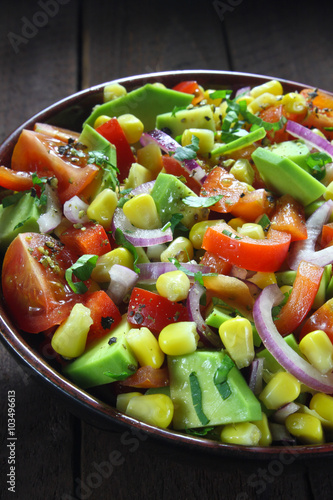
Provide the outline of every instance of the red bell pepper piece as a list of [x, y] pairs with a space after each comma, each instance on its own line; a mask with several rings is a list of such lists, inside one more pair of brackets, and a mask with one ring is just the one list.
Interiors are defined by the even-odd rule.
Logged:
[[157, 369], [150, 366], [143, 366], [138, 368], [137, 372], [123, 381], [118, 384], [129, 387], [144, 388], [153, 388], [164, 387], [169, 385], [169, 375], [167, 367]]
[[99, 290], [94, 292], [86, 294], [84, 305], [90, 309], [90, 312], [93, 323], [88, 331], [87, 344], [96, 339], [104, 336], [108, 333], [120, 323], [122, 317], [117, 307], [105, 291]]
[[98, 255], [99, 256], [111, 251], [111, 246], [105, 229], [99, 224], [92, 222], [88, 222], [81, 228], [77, 228], [73, 226], [67, 229], [59, 236], [60, 240], [65, 246], [73, 251], [80, 256], [86, 254]]

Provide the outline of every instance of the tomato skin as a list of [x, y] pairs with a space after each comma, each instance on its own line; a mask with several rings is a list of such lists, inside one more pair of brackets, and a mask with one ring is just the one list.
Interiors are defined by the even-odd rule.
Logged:
[[173, 87], [173, 90], [186, 93], [189, 94], [193, 94], [193, 99], [191, 103], [191, 104], [195, 105], [203, 99], [204, 95], [201, 89], [196, 81], [183, 81]]
[[[283, 116], [287, 119], [292, 121], [301, 122], [304, 118], [306, 111], [306, 109], [303, 114], [290, 113], [286, 112], [286, 111], [283, 105], [269, 107], [263, 110], [259, 114], [260, 118], [269, 123], [277, 123]], [[276, 131], [272, 130], [267, 132], [266, 137], [273, 143], [278, 143], [290, 140], [294, 138], [286, 131], [286, 124], [282, 128]]]
[[188, 313], [186, 307], [180, 303], [172, 302], [156, 293], [135, 287], [132, 292], [129, 303], [127, 315], [128, 322], [134, 326], [143, 327], [147, 327], [156, 337], [164, 327], [171, 323], [186, 321], [189, 321]]
[[200, 196], [206, 197], [219, 195], [223, 195], [222, 199], [209, 208], [212, 210], [221, 213], [225, 213], [232, 212], [233, 207], [238, 203], [242, 195], [248, 192], [246, 187], [229, 172], [225, 169], [221, 167], [215, 167], [208, 175], [203, 184], [200, 194]]
[[81, 228], [74, 227], [74, 225], [70, 227], [60, 234], [59, 238], [62, 243], [69, 248], [79, 256], [86, 254], [89, 254], [101, 256], [111, 250], [111, 246], [105, 230], [102, 225], [92, 222], [88, 222]]
[[303, 89], [301, 93], [306, 99], [308, 106], [308, 112], [302, 123], [305, 126], [321, 130], [328, 140], [333, 140], [333, 132], [325, 129], [328, 128], [333, 127], [333, 96], [318, 89]]
[[239, 199], [239, 201], [233, 206], [231, 210], [232, 214], [243, 219], [248, 222], [254, 222], [259, 217], [265, 214], [269, 216], [273, 210], [275, 206], [275, 199], [269, 192], [264, 189], [257, 189], [247, 193]]
[[107, 334], [120, 323], [122, 317], [117, 307], [105, 291], [99, 290], [91, 293], [87, 293], [84, 299], [84, 305], [90, 309], [90, 312], [93, 323], [89, 330], [87, 338], [87, 344], [94, 340], [102, 337]]
[[120, 382], [119, 383], [120, 385], [128, 387], [144, 388], [146, 389], [150, 388], [154, 388], [165, 387], [169, 385], [169, 377], [168, 368], [164, 367], [157, 369], [150, 366], [143, 366], [139, 367], [135, 374]]
[[183, 176], [186, 180], [186, 185], [194, 192], [199, 195], [202, 186], [195, 178], [191, 177], [190, 173], [184, 168], [180, 162], [171, 156], [163, 155], [162, 160], [163, 166], [166, 173], [179, 177]]
[[208, 252], [207, 250], [199, 263], [205, 266], [209, 266], [211, 268], [211, 272], [219, 274], [227, 275], [230, 273], [232, 266], [231, 264], [212, 252]]
[[[238, 238], [237, 233], [225, 222], [215, 226], [209, 227], [206, 232], [203, 241], [202, 248], [208, 251], [215, 253], [232, 264], [242, 268], [254, 271], [269, 272], [276, 272], [281, 266], [287, 255], [291, 238], [289, 234], [271, 229], [268, 232], [267, 239], [257, 240], [244, 236]], [[231, 238], [229, 234], [235, 235]]]
[[[20, 233], [12, 242], [8, 248], [3, 261], [2, 280], [3, 295], [7, 306], [17, 326], [23, 330], [32, 333], [38, 333], [59, 324], [67, 318], [74, 304], [82, 299], [81, 295], [74, 293], [68, 286], [64, 277], [65, 269], [71, 266], [76, 261], [76, 257], [50, 236], [33, 233]], [[54, 268], [46, 263], [45, 267], [42, 262], [47, 252]]]
[[323, 225], [320, 243], [321, 248], [325, 248], [327, 246], [331, 246], [333, 243], [333, 223], [328, 223]]
[[318, 290], [323, 272], [323, 268], [305, 261], [301, 261], [298, 267], [296, 276], [291, 293], [286, 303], [281, 310], [278, 318], [275, 322], [275, 325], [282, 336], [286, 335], [294, 331], [302, 322], [310, 310]]
[[0, 166], [0, 186], [7, 189], [15, 191], [24, 191], [29, 189], [33, 187], [32, 175], [27, 172], [17, 172], [4, 166]]
[[291, 235], [291, 241], [295, 241], [307, 239], [307, 231], [306, 224], [304, 207], [288, 194], [286, 194], [277, 200], [276, 204], [276, 208], [271, 218], [271, 227], [276, 230], [281, 231], [285, 231]]
[[300, 340], [307, 334], [313, 331], [318, 330], [323, 330], [327, 334], [333, 344], [333, 298], [331, 298], [315, 311], [306, 321], [303, 325], [300, 333], [299, 340]]

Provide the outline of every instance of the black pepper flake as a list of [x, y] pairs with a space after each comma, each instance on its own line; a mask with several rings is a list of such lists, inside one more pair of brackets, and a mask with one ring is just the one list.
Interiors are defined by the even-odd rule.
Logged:
[[129, 364], [127, 368], [128, 368], [129, 371], [135, 372], [136, 370], [136, 366], [132, 364]]
[[103, 329], [109, 329], [112, 325], [114, 323], [114, 319], [110, 316], [106, 317], [102, 317], [101, 320], [101, 325]]
[[108, 345], [111, 345], [117, 342], [117, 338], [115, 337], [111, 337], [108, 341]]
[[135, 320], [137, 324], [142, 324], [144, 319], [143, 315], [139, 312], [136, 312], [134, 315], [134, 320]]
[[245, 193], [241, 193], [240, 196], [240, 198], [243, 198], [245, 195]]
[[212, 119], [208, 116], [206, 116], [204, 117], [206, 121], [210, 121]]

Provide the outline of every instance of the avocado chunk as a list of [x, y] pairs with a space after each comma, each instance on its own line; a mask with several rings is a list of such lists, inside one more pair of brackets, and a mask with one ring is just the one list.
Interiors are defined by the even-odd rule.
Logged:
[[288, 158], [295, 163], [305, 170], [310, 173], [311, 170], [307, 164], [307, 159], [310, 153], [309, 148], [303, 142], [296, 140], [291, 140], [280, 143], [276, 143], [269, 147], [272, 152], [280, 156]]
[[203, 106], [181, 110], [175, 112], [171, 111], [166, 113], [160, 114], [156, 117], [156, 128], [160, 130], [167, 129], [169, 134], [174, 138], [182, 134], [187, 129], [191, 128], [208, 129], [214, 131], [216, 131], [212, 108], [209, 104]]
[[85, 123], [93, 126], [97, 117], [101, 115], [106, 115], [111, 117], [118, 117], [123, 114], [133, 114], [143, 122], [145, 131], [152, 130], [155, 126], [156, 116], [171, 110], [175, 107], [185, 107], [189, 105], [193, 99], [193, 95], [180, 92], [169, 89], [156, 86], [152, 84], [147, 84], [139, 88], [130, 92], [124, 96], [95, 107], [92, 113], [87, 119]]
[[119, 380], [123, 380], [134, 374], [137, 369], [138, 363], [127, 342], [126, 335], [131, 327], [125, 316], [117, 327], [103, 337], [95, 341], [89, 345], [83, 354], [64, 367], [63, 373], [75, 383], [83, 389], [110, 383]]
[[[261, 420], [262, 416], [260, 403], [249, 388], [240, 372], [234, 364], [227, 375], [227, 382], [231, 393], [224, 399], [219, 390], [216, 381], [216, 374], [223, 365], [225, 358], [230, 359], [224, 351], [197, 350], [193, 353], [181, 356], [168, 356], [168, 364], [170, 379], [170, 393], [174, 406], [174, 413], [173, 428], [177, 430], [182, 429], [195, 428], [240, 422]], [[201, 399], [202, 413], [205, 418], [199, 418], [198, 413], [193, 403], [193, 387], [191, 390], [191, 377], [194, 373], [201, 392]]]
[[179, 213], [183, 215], [182, 224], [189, 228], [195, 223], [207, 219], [210, 211], [206, 208], [190, 207], [183, 202], [183, 199], [190, 196], [197, 197], [197, 195], [180, 180], [173, 175], [161, 172], [157, 177], [150, 194], [153, 198], [155, 202], [158, 214], [163, 225], [170, 221], [173, 214]]
[[0, 250], [3, 254], [9, 245], [19, 233], [28, 232], [39, 232], [39, 226], [37, 221], [41, 213], [36, 204], [33, 196], [31, 196], [30, 192], [26, 192], [16, 203], [5, 207], [1, 204], [0, 207]]
[[[271, 373], [275, 373], [279, 371], [284, 370], [282, 367], [270, 352], [266, 348], [256, 354], [258, 358], [264, 358], [264, 369]], [[300, 351], [296, 340], [293, 334], [290, 334], [283, 338], [287, 344], [298, 354], [302, 356]]]
[[305, 206], [316, 200], [323, 195], [326, 190], [325, 186], [294, 162], [288, 158], [280, 156], [265, 148], [258, 147], [251, 156], [268, 189], [279, 194], [290, 194], [297, 201]]

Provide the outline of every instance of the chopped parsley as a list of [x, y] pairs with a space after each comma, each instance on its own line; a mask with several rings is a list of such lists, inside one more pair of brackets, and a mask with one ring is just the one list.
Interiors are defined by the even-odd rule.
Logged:
[[311, 174], [319, 181], [323, 179], [326, 173], [325, 165], [332, 162], [332, 158], [328, 154], [324, 152], [316, 152], [311, 154], [307, 157], [306, 162], [308, 166], [311, 170]]
[[241, 237], [234, 233], [226, 229], [225, 228], [222, 232], [222, 234], [224, 234], [229, 237], [233, 239], [238, 239], [238, 240], [242, 239]]
[[196, 208], [207, 208], [213, 205], [214, 205], [224, 197], [224, 195], [217, 195], [213, 196], [205, 197], [193, 196], [189, 196], [185, 198], [182, 199], [183, 203], [191, 207]]
[[202, 393], [199, 381], [197, 376], [195, 372], [192, 372], [189, 376], [190, 387], [193, 405], [196, 413], [199, 419], [201, 424], [205, 426], [209, 424], [209, 420], [204, 413], [202, 406]]
[[[91, 276], [91, 274], [97, 263], [98, 256], [96, 255], [85, 254], [80, 257], [71, 267], [66, 270], [65, 274], [65, 278], [68, 284], [72, 290], [76, 293], [85, 293], [88, 289], [84, 281], [88, 280]], [[73, 275], [80, 280], [73, 282]]]
[[229, 385], [227, 380], [229, 372], [235, 365], [231, 358], [226, 354], [223, 359], [222, 363], [217, 369], [214, 375], [214, 383], [221, 396], [225, 400], [230, 396], [232, 392]]
[[174, 154], [174, 158], [180, 161], [195, 159], [199, 148], [199, 138], [193, 135], [191, 140], [191, 144], [181, 147], [183, 146], [177, 147]]
[[110, 157], [105, 154], [105, 151], [89, 151], [87, 164], [94, 164], [100, 167], [103, 171], [102, 181], [102, 185], [103, 189], [109, 187], [114, 191], [118, 185], [119, 187], [119, 181], [116, 174], [119, 174], [119, 170], [117, 167], [117, 159], [115, 146], [110, 149], [111, 155]]

